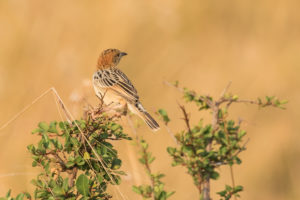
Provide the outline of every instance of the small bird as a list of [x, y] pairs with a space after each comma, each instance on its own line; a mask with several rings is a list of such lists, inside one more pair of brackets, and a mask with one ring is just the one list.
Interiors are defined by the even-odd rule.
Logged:
[[97, 65], [97, 71], [93, 75], [93, 85], [95, 92], [98, 97], [104, 101], [107, 105], [116, 103], [120, 105], [128, 106], [129, 110], [134, 113], [141, 117], [152, 130], [156, 131], [160, 128], [159, 125], [148, 112], [144, 108], [139, 100], [139, 97], [137, 91], [131, 82], [128, 78], [117, 66], [123, 56], [128, 54], [117, 49], [107, 49], [102, 52], [99, 57]]

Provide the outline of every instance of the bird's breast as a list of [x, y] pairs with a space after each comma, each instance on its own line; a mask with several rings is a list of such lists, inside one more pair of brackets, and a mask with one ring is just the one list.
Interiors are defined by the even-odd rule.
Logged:
[[115, 94], [115, 92], [108, 88], [103, 88], [95, 87], [94, 85], [94, 89], [97, 96], [101, 99], [103, 99], [103, 100], [106, 105], [108, 105], [112, 103], [118, 103], [122, 101], [124, 101], [123, 98], [118, 95]]

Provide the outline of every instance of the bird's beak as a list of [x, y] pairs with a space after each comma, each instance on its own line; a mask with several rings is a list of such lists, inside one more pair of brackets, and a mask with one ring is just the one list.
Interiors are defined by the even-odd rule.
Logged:
[[120, 55], [122, 56], [126, 56], [128, 54], [124, 52], [121, 52]]

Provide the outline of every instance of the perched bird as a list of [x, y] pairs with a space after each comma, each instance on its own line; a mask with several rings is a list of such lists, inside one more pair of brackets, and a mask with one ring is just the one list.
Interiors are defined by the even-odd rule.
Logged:
[[139, 100], [139, 97], [137, 91], [131, 82], [128, 78], [117, 66], [123, 56], [128, 54], [117, 49], [107, 49], [100, 54], [97, 65], [97, 71], [93, 75], [93, 84], [96, 95], [104, 101], [107, 105], [116, 103], [121, 105], [128, 106], [129, 110], [134, 113], [141, 117], [152, 130], [155, 131], [159, 129], [159, 125], [148, 112], [144, 108]]

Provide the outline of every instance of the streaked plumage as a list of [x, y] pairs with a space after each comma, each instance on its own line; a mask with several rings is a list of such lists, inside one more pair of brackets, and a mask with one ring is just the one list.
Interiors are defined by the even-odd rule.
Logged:
[[127, 104], [129, 109], [134, 113], [141, 117], [147, 124], [151, 129], [155, 131], [159, 129], [159, 125], [144, 108], [140, 102], [138, 94], [136, 90], [131, 82], [128, 78], [120, 69], [116, 68], [122, 57], [127, 54], [116, 49], [106, 49], [100, 56], [98, 60], [98, 70], [94, 73], [93, 78], [93, 85], [97, 96], [101, 98], [103, 97], [104, 104], [117, 103], [123, 103]]

